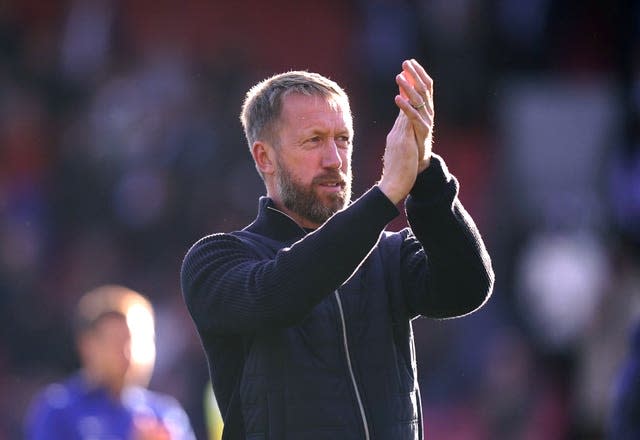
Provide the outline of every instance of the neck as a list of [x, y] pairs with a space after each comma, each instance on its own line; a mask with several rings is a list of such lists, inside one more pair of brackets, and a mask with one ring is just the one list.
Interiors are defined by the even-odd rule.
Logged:
[[272, 198], [276, 210], [281, 213], [285, 215], [297, 224], [300, 228], [305, 229], [316, 229], [320, 226], [298, 215], [294, 212], [286, 208], [283, 204], [278, 202]]
[[103, 388], [113, 397], [117, 399], [121, 396], [123, 390], [125, 385], [124, 377], [120, 380], [111, 379], [103, 377], [95, 372], [88, 369], [82, 370], [82, 374], [86, 381], [90, 386]]

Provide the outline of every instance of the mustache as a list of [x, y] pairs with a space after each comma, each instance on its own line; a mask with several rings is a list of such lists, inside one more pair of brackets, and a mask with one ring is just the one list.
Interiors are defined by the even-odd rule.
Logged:
[[312, 184], [321, 184], [332, 183], [336, 182], [342, 186], [345, 186], [348, 179], [348, 175], [340, 171], [335, 171], [333, 172], [327, 172], [317, 176], [312, 179]]

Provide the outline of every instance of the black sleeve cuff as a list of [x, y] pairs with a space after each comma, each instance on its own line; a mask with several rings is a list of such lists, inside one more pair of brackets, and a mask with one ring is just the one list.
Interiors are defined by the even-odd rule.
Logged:
[[380, 189], [377, 185], [375, 185], [362, 195], [360, 199], [366, 200], [374, 206], [375, 206], [375, 212], [380, 214], [381, 218], [386, 218], [388, 222], [392, 220], [400, 214], [400, 212], [397, 207]]
[[451, 204], [458, 193], [458, 184], [457, 180], [449, 171], [443, 158], [433, 152], [429, 167], [418, 175], [408, 198], [406, 202], [418, 203], [421, 205], [435, 205], [443, 203]]

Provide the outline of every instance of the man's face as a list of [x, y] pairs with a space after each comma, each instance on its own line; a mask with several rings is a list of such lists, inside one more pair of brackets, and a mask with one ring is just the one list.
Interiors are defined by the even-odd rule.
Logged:
[[334, 213], [343, 208], [349, 203], [351, 195], [351, 160], [353, 131], [350, 113], [345, 103], [336, 102], [332, 103], [321, 97], [292, 94], [284, 98], [278, 133], [279, 145], [276, 151], [277, 156], [275, 171], [276, 196], [289, 214], [304, 227], [318, 227]]
[[118, 384], [123, 382], [131, 364], [131, 333], [124, 316], [110, 315], [99, 319], [93, 328], [83, 335], [81, 347], [84, 365], [91, 375], [106, 384]]

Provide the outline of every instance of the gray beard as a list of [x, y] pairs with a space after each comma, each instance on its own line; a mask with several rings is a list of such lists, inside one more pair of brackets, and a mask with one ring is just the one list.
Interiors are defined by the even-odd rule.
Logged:
[[344, 189], [338, 193], [332, 194], [328, 204], [324, 204], [314, 192], [314, 182], [308, 187], [303, 186], [299, 181], [297, 181], [287, 168], [278, 163], [278, 171], [276, 177], [281, 199], [285, 207], [299, 216], [316, 224], [321, 224], [330, 218], [333, 214], [342, 209], [349, 203], [351, 196], [351, 170], [348, 171], [346, 177], [340, 173], [341, 177], [346, 183]]

